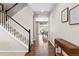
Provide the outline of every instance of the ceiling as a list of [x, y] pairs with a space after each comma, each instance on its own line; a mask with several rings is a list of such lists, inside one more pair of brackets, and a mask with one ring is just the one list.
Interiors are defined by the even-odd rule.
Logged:
[[51, 7], [52, 9], [53, 4], [51, 3], [30, 3], [29, 5], [32, 7], [33, 11], [39, 11], [43, 12], [44, 11], [50, 11]]
[[48, 15], [48, 14], [55, 5], [55, 3], [29, 3], [30, 6], [33, 10], [35, 14], [36, 15], [40, 15], [40, 14], [44, 15]]

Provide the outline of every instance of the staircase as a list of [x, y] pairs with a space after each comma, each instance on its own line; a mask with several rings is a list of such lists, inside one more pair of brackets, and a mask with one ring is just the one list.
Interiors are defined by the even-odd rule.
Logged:
[[28, 49], [28, 52], [30, 52], [30, 29], [28, 30], [14, 19], [8, 15], [6, 13], [3, 9], [4, 8], [3, 5], [0, 4], [2, 6], [2, 10], [0, 12], [0, 25], [6, 32], [7, 30], [8, 35], [9, 33], [10, 35], [11, 36], [17, 41]]

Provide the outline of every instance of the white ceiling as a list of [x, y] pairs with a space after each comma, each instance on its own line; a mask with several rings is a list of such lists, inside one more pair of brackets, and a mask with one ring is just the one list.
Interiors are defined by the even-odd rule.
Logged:
[[30, 6], [34, 12], [34, 13], [36, 16], [41, 15], [43, 15], [48, 16], [49, 12], [53, 9], [56, 4], [54, 3], [29, 3]]
[[28, 4], [32, 7], [33, 11], [42, 11], [40, 12], [46, 11], [50, 11], [53, 6], [53, 3], [30, 3]]

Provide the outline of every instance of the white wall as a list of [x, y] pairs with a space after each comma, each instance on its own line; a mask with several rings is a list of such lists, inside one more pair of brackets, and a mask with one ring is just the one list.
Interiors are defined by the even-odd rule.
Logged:
[[49, 39], [52, 43], [53, 45], [54, 43], [54, 39], [57, 38], [62, 38], [71, 42], [79, 46], [79, 25], [69, 25], [69, 22], [63, 23], [61, 21], [61, 11], [67, 7], [69, 7], [69, 9], [75, 6], [76, 5], [78, 4], [66, 3], [60, 3], [60, 5], [59, 3], [51, 13], [49, 17]]
[[[14, 19], [22, 25], [27, 29], [29, 29], [27, 30], [31, 29], [31, 40], [33, 40], [33, 13], [31, 8], [27, 5], [26, 7], [25, 7], [12, 17], [14, 18]], [[14, 26], [18, 29], [20, 27]], [[20, 32], [21, 32], [21, 31], [20, 30]], [[25, 32], [26, 32], [26, 31], [25, 30]]]

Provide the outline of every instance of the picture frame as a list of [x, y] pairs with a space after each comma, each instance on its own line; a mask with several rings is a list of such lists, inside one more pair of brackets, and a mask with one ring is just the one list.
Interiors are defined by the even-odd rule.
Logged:
[[61, 22], [63, 23], [68, 22], [69, 11], [69, 7], [66, 8], [61, 11]]
[[70, 16], [69, 21], [70, 26], [71, 25], [74, 25], [79, 24], [79, 4], [75, 6], [69, 10], [70, 15], [69, 13]]

